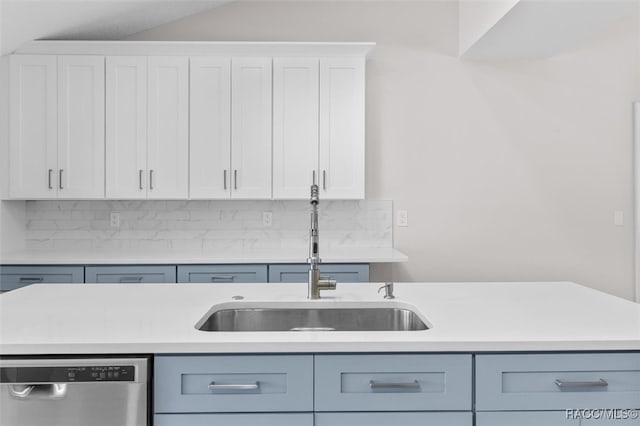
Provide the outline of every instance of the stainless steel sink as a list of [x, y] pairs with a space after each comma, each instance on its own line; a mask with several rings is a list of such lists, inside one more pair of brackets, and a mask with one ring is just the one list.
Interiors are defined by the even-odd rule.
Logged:
[[327, 306], [297, 307], [267, 306], [249, 306], [213, 309], [209, 312], [196, 324], [196, 328], [203, 331], [220, 332], [319, 331], [421, 331], [429, 328], [425, 322], [412, 310], [403, 306], [386, 307], [382, 306], [368, 307], [336, 307], [334, 303]]

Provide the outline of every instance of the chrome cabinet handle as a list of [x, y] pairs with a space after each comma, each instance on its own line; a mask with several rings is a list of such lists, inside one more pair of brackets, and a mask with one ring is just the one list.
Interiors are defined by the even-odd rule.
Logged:
[[19, 280], [21, 283], [28, 282], [34, 283], [37, 282], [43, 282], [43, 277], [20, 277]]
[[211, 281], [223, 280], [228, 281], [234, 281], [234, 278], [236, 278], [232, 275], [212, 275], [211, 277]]
[[369, 382], [369, 386], [371, 390], [387, 389], [401, 390], [410, 391], [416, 391], [421, 389], [421, 386], [417, 379], [410, 382], [381, 382], [370, 380]]
[[64, 189], [63, 186], [62, 181], [64, 169], [60, 169], [59, 172], [59, 189]]
[[149, 173], [149, 189], [152, 190], [154, 189], [153, 184], [153, 177], [154, 171], [152, 168]]
[[120, 277], [119, 279], [119, 283], [141, 283], [143, 279], [143, 277], [141, 276], [129, 276], [125, 277]]
[[323, 190], [326, 190], [326, 170], [323, 170]]
[[53, 189], [52, 182], [52, 175], [53, 169], [48, 169], [48, 187], [49, 189]]
[[227, 172], [226, 168], [223, 172], [223, 188], [226, 192], [227, 188]]
[[252, 384], [217, 384], [213, 381], [208, 385], [208, 389], [212, 391], [243, 391], [260, 390], [260, 382], [258, 381]]
[[559, 388], [562, 390], [565, 389], [574, 389], [597, 388], [601, 388], [608, 387], [608, 383], [605, 379], [600, 379], [596, 381], [564, 381], [560, 379], [556, 379], [554, 383]]
[[238, 172], [236, 168], [234, 171], [234, 190], [237, 190], [237, 172]]
[[315, 185], [316, 183], [316, 172], [314, 169], [312, 172], [312, 185]]
[[142, 190], [143, 190], [143, 172], [144, 172], [141, 168], [139, 171], [139, 189]]

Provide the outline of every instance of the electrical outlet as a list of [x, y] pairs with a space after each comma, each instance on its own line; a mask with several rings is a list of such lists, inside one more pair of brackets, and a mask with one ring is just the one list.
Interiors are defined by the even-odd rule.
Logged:
[[408, 214], [407, 210], [398, 210], [397, 213], [397, 226], [400, 227], [408, 227]]
[[118, 212], [111, 212], [110, 215], [110, 226], [113, 228], [119, 228], [120, 226], [120, 213]]
[[262, 214], [262, 220], [263, 226], [267, 227], [271, 227], [272, 225], [272, 219], [273, 219], [271, 211], [263, 211]]

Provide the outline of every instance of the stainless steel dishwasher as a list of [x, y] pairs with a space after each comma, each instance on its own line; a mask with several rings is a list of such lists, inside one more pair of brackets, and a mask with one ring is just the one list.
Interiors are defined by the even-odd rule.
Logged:
[[0, 426], [149, 426], [150, 420], [148, 404], [149, 378], [148, 369], [149, 359], [145, 357], [117, 358], [4, 358], [0, 359]]

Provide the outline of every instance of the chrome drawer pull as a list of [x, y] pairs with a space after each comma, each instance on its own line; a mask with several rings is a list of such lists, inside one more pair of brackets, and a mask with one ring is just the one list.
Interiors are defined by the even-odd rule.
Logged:
[[563, 381], [557, 378], [554, 383], [558, 388], [563, 389], [574, 389], [597, 388], [603, 388], [608, 386], [608, 382], [604, 379], [600, 379], [597, 381], [583, 381], [585, 382], [577, 381], [573, 382], [567, 381]]
[[53, 189], [52, 182], [52, 175], [53, 169], [48, 169], [48, 187], [49, 189]]
[[416, 380], [409, 382], [377, 382], [373, 380], [369, 380], [369, 386], [371, 390], [384, 389], [394, 389], [412, 391], [416, 391], [421, 389], [420, 383]]
[[232, 275], [212, 275], [211, 278], [212, 283], [214, 281], [220, 280], [233, 281], [235, 277]]
[[43, 278], [41, 277], [20, 277], [19, 280], [21, 283], [24, 282], [29, 282], [33, 283], [38, 282], [43, 282]]
[[260, 382], [258, 381], [252, 384], [217, 384], [213, 381], [208, 385], [208, 389], [212, 391], [224, 391], [235, 390], [239, 391], [258, 390], [260, 389]]
[[63, 190], [64, 189], [62, 181], [63, 179], [63, 175], [64, 169], [60, 169], [59, 172], [59, 180], [58, 185], [59, 183], [59, 189]]
[[130, 276], [126, 277], [120, 277], [119, 280], [120, 283], [141, 283], [143, 279], [143, 277], [141, 276]]

